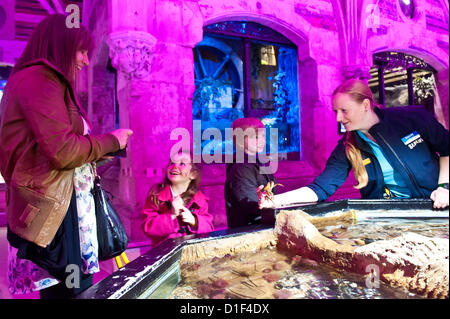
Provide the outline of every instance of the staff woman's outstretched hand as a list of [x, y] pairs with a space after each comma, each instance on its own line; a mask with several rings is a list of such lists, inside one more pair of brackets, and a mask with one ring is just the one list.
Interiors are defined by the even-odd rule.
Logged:
[[118, 139], [120, 145], [120, 149], [124, 149], [126, 146], [128, 142], [129, 137], [133, 134], [133, 131], [129, 129], [120, 128], [113, 131], [110, 133], [113, 135]]
[[434, 202], [433, 205], [434, 208], [445, 208], [449, 206], [449, 190], [446, 189], [442, 187], [439, 187], [431, 193], [430, 198]]
[[264, 185], [260, 185], [256, 190], [258, 196], [259, 204], [259, 209], [268, 208], [275, 208], [274, 203], [270, 198], [267, 193], [262, 189], [264, 189]]

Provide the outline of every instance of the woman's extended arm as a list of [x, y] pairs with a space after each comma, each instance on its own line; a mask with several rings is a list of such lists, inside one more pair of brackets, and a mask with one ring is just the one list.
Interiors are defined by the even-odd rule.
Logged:
[[306, 186], [281, 194], [274, 196], [273, 203], [263, 191], [263, 187], [259, 186], [257, 189], [259, 200], [259, 208], [268, 208], [281, 207], [287, 205], [294, 205], [299, 203], [314, 202], [325, 200], [330, 196], [335, 193], [338, 188], [345, 182], [351, 169], [351, 165], [346, 156], [345, 151], [345, 147], [342, 138], [331, 154], [327, 161], [325, 168], [320, 175], [315, 178], [313, 182]]
[[447, 183], [449, 183], [449, 156], [441, 156], [439, 160], [439, 167], [440, 165], [439, 175], [438, 184]]
[[288, 192], [277, 195], [275, 195], [273, 201], [268, 198], [263, 191], [264, 186], [260, 186], [257, 191], [259, 199], [259, 208], [277, 208], [288, 205], [300, 203], [313, 202], [317, 202], [318, 198], [317, 194], [310, 188], [305, 186]]

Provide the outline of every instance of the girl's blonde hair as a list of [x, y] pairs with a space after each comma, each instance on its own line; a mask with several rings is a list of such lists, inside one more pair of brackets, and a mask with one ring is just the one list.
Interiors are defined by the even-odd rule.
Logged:
[[[346, 155], [351, 164], [354, 171], [355, 177], [359, 183], [355, 187], [356, 189], [360, 189], [364, 187], [368, 184], [368, 175], [362, 157], [361, 152], [356, 145], [355, 131], [346, 132], [344, 142]], [[372, 109], [380, 106], [375, 103], [372, 92], [368, 86], [364, 81], [357, 79], [349, 79], [336, 88], [332, 95], [333, 99], [337, 93], [349, 95], [356, 103], [362, 103], [365, 99], [369, 100]]]

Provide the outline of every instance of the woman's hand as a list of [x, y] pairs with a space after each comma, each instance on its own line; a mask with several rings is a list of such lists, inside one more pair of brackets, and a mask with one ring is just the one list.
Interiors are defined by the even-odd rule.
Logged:
[[449, 206], [449, 190], [442, 187], [439, 187], [431, 193], [430, 198], [434, 202], [433, 205], [434, 208], [445, 208]]
[[129, 129], [125, 129], [121, 128], [111, 132], [110, 134], [114, 135], [118, 140], [120, 145], [120, 149], [124, 149], [126, 146], [128, 142], [129, 137], [133, 134], [133, 131]]
[[196, 227], [197, 221], [196, 217], [185, 207], [182, 207], [181, 211], [180, 209], [180, 214], [181, 220], [183, 223], [188, 224], [194, 227]]
[[265, 185], [260, 185], [256, 190], [258, 196], [259, 204], [259, 209], [268, 208], [273, 208], [275, 207], [274, 203], [270, 198], [268, 194], [264, 191], [263, 192], [264, 186]]

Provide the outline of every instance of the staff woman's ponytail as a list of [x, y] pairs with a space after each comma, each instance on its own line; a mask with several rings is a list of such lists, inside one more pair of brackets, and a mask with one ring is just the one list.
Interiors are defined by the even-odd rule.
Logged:
[[368, 175], [362, 158], [361, 151], [356, 147], [355, 132], [347, 132], [344, 142], [346, 155], [351, 164], [356, 178], [359, 183], [353, 187], [357, 189], [360, 189], [366, 186], [368, 182]]
[[[356, 144], [355, 132], [351, 131], [346, 133], [344, 141], [346, 155], [352, 166], [358, 184], [353, 187], [357, 189], [360, 189], [366, 186], [368, 182], [368, 175], [362, 157], [361, 152]], [[344, 94], [348, 94], [356, 103], [363, 103], [364, 99], [368, 99], [372, 108], [379, 107], [374, 101], [373, 95], [366, 83], [358, 79], [350, 79], [341, 84], [333, 93], [332, 97], [339, 93]]]

